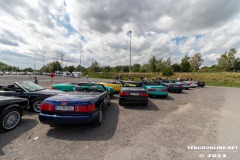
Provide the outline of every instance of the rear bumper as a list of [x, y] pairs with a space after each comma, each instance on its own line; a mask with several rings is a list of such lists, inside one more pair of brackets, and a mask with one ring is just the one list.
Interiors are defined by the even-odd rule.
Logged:
[[39, 119], [41, 123], [49, 125], [70, 125], [85, 124], [90, 123], [98, 116], [99, 112], [96, 112], [90, 115], [69, 115], [71, 116], [63, 115], [53, 115], [42, 113], [39, 114]]
[[168, 96], [168, 92], [148, 92], [148, 95], [151, 96], [161, 96], [159, 97], [164, 96], [164, 97]]
[[199, 85], [197, 84], [190, 84], [190, 87], [193, 88], [197, 87]]
[[136, 104], [143, 104], [146, 103], [144, 104], [148, 103], [148, 97], [119, 97], [119, 102], [121, 103]]
[[199, 82], [198, 87], [204, 87], [206, 85], [204, 83], [200, 83]]
[[168, 88], [168, 91], [171, 92], [182, 92], [182, 88], [176, 88], [172, 87], [174, 88]]

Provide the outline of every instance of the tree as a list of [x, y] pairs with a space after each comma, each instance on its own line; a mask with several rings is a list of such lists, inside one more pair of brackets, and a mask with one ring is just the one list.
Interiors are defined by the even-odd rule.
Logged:
[[181, 71], [185, 72], [189, 72], [190, 70], [190, 66], [191, 68], [189, 61], [190, 58], [186, 55], [181, 61], [180, 68], [181, 66]]
[[142, 72], [148, 72], [149, 70], [149, 64], [144, 64], [144, 65], [140, 67], [139, 71]]
[[226, 52], [223, 54], [221, 54], [220, 58], [217, 59], [218, 64], [217, 64], [219, 67], [220, 68], [224, 71], [232, 71], [234, 68], [234, 63], [236, 63], [236, 59], [235, 56], [237, 52], [238, 51], [234, 48], [231, 48], [230, 51]]
[[131, 69], [132, 72], [139, 72], [141, 65], [139, 64], [134, 64]]
[[110, 72], [111, 71], [111, 67], [109, 66], [103, 66], [101, 69], [102, 72]]
[[122, 66], [116, 66], [113, 68], [113, 72], [120, 72], [122, 68]]
[[129, 66], [122, 66], [122, 70], [121, 68], [122, 72], [129, 72]]
[[235, 71], [239, 71], [240, 69], [240, 58], [236, 58], [234, 62], [234, 69]]
[[100, 65], [97, 61], [93, 61], [95, 62], [92, 62], [91, 69], [93, 72], [99, 72], [100, 70]]
[[155, 72], [156, 71], [156, 67], [157, 61], [154, 55], [153, 57], [149, 59], [149, 69], [151, 72]]
[[171, 66], [171, 67], [174, 71], [175, 72], [180, 72], [181, 70], [181, 68], [179, 64], [176, 63]]
[[166, 67], [171, 67], [171, 58], [169, 58], [165, 61], [163, 61], [163, 65]]
[[165, 76], [169, 76], [173, 75], [173, 69], [170, 67], [165, 67], [164, 69], [163, 67], [162, 74]]
[[199, 71], [199, 69], [202, 64], [204, 60], [201, 58], [201, 54], [200, 53], [196, 53], [194, 56], [190, 57], [189, 62], [192, 69], [192, 70], [196, 72], [197, 71]]

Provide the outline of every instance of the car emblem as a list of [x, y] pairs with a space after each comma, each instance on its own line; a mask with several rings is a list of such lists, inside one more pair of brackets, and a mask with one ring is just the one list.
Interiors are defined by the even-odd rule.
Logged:
[[67, 105], [67, 103], [66, 102], [62, 102], [61, 105]]

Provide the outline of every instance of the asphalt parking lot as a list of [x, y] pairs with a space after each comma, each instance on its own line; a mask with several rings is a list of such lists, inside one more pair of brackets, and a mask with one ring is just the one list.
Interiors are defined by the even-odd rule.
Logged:
[[[207, 87], [187, 90], [180, 94], [176, 93], [170, 93], [168, 99], [155, 98], [151, 98], [148, 106], [118, 106], [118, 95], [114, 95], [111, 101], [111, 105], [105, 110], [103, 122], [102, 126], [96, 127], [85, 125], [73, 127], [60, 127], [50, 128], [49, 126], [41, 124], [36, 113], [29, 112], [22, 117], [22, 121], [17, 128], [9, 132], [0, 134], [0, 159], [6, 160], [13, 159], [21, 160], [32, 159], [104, 159], [124, 160], [133, 159], [159, 159], [164, 160], [172, 159], [177, 160], [200, 159], [210, 159], [215, 156], [220, 156], [224, 159], [240, 159], [240, 152], [239, 148], [231, 150], [194, 150], [188, 149], [188, 146], [240, 146], [240, 141], [239, 134], [240, 130], [239, 121], [240, 105], [239, 98], [240, 92], [239, 88], [212, 87], [206, 86]], [[27, 80], [34, 81], [33, 75], [27, 75], [23, 76], [0, 76], [1, 85], [6, 85], [15, 81]], [[56, 77], [53, 83], [83, 82], [88, 80], [84, 78], [78, 78]], [[47, 88], [51, 88], [50, 78], [45, 76], [38, 76], [39, 84]], [[96, 79], [90, 79], [96, 82], [107, 81], [112, 80]]]

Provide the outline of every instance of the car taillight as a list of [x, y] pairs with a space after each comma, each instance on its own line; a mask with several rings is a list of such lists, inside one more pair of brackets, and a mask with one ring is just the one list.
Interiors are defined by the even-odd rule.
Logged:
[[182, 88], [182, 85], [179, 85], [180, 88]]
[[53, 85], [51, 89], [54, 90], [55, 88]]
[[54, 111], [54, 105], [53, 104], [49, 104], [41, 103], [40, 106], [40, 110], [43, 111]]
[[148, 93], [143, 92], [145, 93], [140, 93], [140, 96], [144, 97], [148, 97]]
[[169, 85], [168, 88], [172, 88], [173, 86], [174, 85]]
[[161, 90], [164, 92], [168, 92], [167, 88], [165, 89]]
[[90, 104], [92, 105], [88, 105], [87, 108], [87, 112], [91, 112], [95, 110], [95, 104]]
[[74, 112], [93, 112], [95, 109], [95, 104], [90, 104], [90, 105], [76, 106], [74, 106]]
[[153, 92], [151, 91], [155, 91], [155, 89], [148, 89], [148, 91]]
[[120, 96], [129, 96], [131, 94], [128, 92], [120, 92], [120, 94], [119, 92]]

